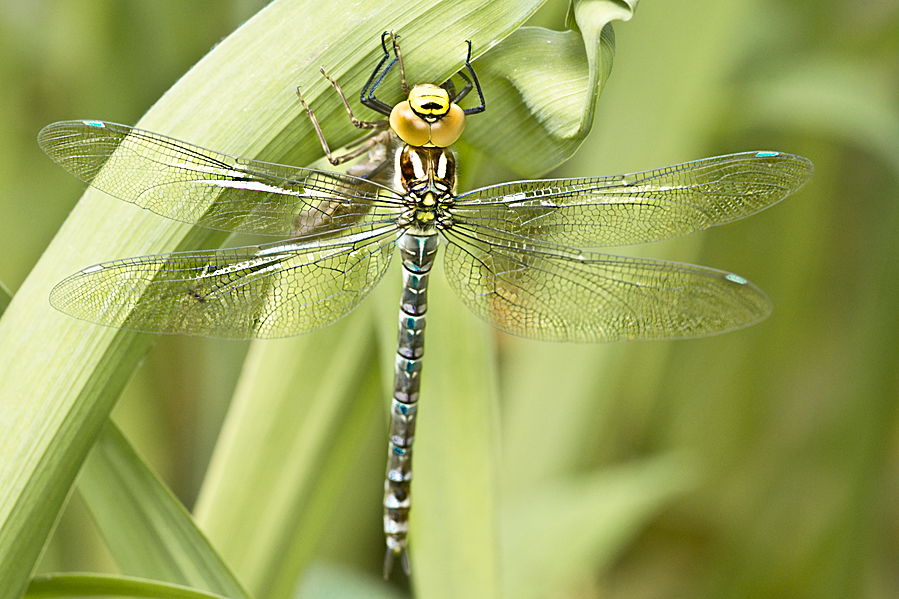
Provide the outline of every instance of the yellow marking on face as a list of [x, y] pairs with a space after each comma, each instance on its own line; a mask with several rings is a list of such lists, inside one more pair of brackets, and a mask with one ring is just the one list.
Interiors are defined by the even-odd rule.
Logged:
[[449, 109], [451, 102], [447, 91], [440, 87], [429, 84], [415, 85], [409, 92], [408, 100], [413, 111], [418, 115], [427, 121], [432, 122], [440, 118], [446, 114]]

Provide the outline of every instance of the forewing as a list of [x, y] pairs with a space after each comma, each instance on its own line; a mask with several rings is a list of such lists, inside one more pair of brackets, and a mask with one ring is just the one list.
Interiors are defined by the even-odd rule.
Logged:
[[376, 284], [388, 266], [398, 232], [390, 229], [354, 242], [307, 244], [292, 242], [226, 250], [189, 252], [131, 258], [105, 263], [88, 268], [65, 279], [51, 291], [50, 302], [54, 307], [75, 317], [108, 326], [155, 333], [178, 333], [235, 339], [284, 337], [308, 332], [328, 325], [350, 312]]
[[221, 230], [288, 237], [316, 234], [325, 231], [340, 231], [361, 223], [383, 223], [393, 218], [398, 210], [400, 196], [387, 188], [367, 180], [341, 174], [275, 164], [224, 155], [163, 136], [122, 125], [97, 121], [66, 121], [48, 125], [38, 135], [39, 144], [50, 157], [78, 178], [107, 193], [171, 219]]
[[697, 266], [577, 251], [545, 244], [523, 243], [516, 239], [485, 235], [479, 230], [476, 237], [462, 226], [446, 232], [445, 272], [450, 284], [472, 311], [492, 325], [508, 333], [529, 338], [554, 341], [599, 342], [636, 339], [663, 339], [705, 336], [747, 326], [767, 317], [771, 308], [767, 296], [754, 285], [737, 275]]
[[810, 161], [800, 156], [774, 152], [750, 152], [716, 157], [634, 174], [595, 178], [524, 181], [487, 187], [460, 195], [451, 209], [454, 221], [537, 240], [577, 247], [614, 246], [656, 241], [679, 236], [746, 217], [772, 205], [799, 189], [812, 175], [813, 167]]

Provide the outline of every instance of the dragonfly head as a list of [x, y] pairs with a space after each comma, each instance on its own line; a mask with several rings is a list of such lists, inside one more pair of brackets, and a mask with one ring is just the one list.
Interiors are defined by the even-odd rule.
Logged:
[[444, 88], [429, 84], [421, 84], [411, 89], [407, 100], [399, 103], [392, 109], [389, 120], [391, 128], [407, 145], [418, 147], [447, 147], [457, 141], [465, 127], [465, 115], [463, 109], [451, 101], [449, 94]]

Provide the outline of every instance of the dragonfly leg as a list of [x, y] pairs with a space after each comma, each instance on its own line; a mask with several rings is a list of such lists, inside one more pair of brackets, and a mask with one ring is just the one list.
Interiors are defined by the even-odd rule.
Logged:
[[[359, 127], [374, 129], [369, 135], [354, 143], [357, 147], [353, 150], [342, 155], [338, 156], [332, 153], [316, 117], [311, 109], [303, 97], [299, 87], [297, 87], [296, 92], [301, 103], [309, 116], [324, 151], [326, 156], [331, 164], [337, 165], [353, 159], [363, 154], [380, 143], [384, 143], [379, 135], [375, 135], [378, 129], [386, 129], [388, 124], [385, 120], [383, 125], [378, 122], [370, 123], [356, 120], [350, 111], [354, 124], [362, 123], [371, 126]], [[349, 108], [344, 98], [344, 102], [349, 112]]]
[[466, 85], [452, 98], [451, 102], [457, 104], [468, 95], [468, 94], [473, 88], [473, 84], [470, 78], [464, 73], [464, 72], [460, 71], [456, 74], [466, 81]]
[[[347, 174], [380, 182], [384, 179], [383, 184], [389, 184], [388, 166], [392, 166], [388, 157], [395, 135], [390, 130], [381, 132], [366, 140], [360, 140], [345, 147], [350, 148], [354, 145], [359, 145], [364, 141], [363, 149], [368, 151], [366, 158], [355, 164], [351, 165], [347, 168]], [[383, 178], [377, 173], [383, 173]]]
[[388, 120], [370, 121], [363, 121], [356, 118], [341, 88], [337, 82], [327, 74], [323, 67], [320, 67], [320, 72], [331, 84], [337, 92], [349, 116], [355, 127], [362, 129], [386, 129], [389, 125]]
[[353, 147], [353, 149], [339, 156], [330, 156], [329, 159], [333, 164], [340, 164], [358, 157], [364, 154], [372, 149], [376, 146], [386, 144], [389, 140], [389, 136], [385, 138], [384, 131], [373, 134], [355, 141], [346, 147]]
[[393, 31], [389, 31], [389, 36], [391, 40], [396, 58], [399, 65], [401, 81], [401, 88], [404, 96], [408, 96], [410, 89], [408, 86], [405, 74], [404, 65], [398, 40], [398, 36]]
[[464, 89], [464, 94], [460, 94], [459, 100], [470, 91], [470, 86], [473, 81], [480, 101], [480, 105], [466, 109], [463, 111], [467, 115], [483, 112], [486, 108], [485, 100], [481, 88], [480, 83], [474, 70], [470, 63], [471, 57], [472, 45], [470, 39], [466, 43], [468, 47], [467, 55], [464, 67], [471, 76], [471, 80], [459, 71], [463, 78], [468, 82]]

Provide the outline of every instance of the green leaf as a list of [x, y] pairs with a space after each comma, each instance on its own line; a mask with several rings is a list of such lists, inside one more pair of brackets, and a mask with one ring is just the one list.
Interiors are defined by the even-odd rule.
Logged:
[[[52, 311], [46, 300], [53, 285], [76, 270], [109, 259], [218, 245], [224, 235], [165, 220], [89, 190], [22, 286], [0, 324], [0, 564], [0, 599], [19, 596], [83, 461], [126, 382], [153, 340], [152, 336], [102, 328]], [[364, 15], [355, 1], [334, 0], [323, 13], [320, 2], [283, 0], [271, 4], [225, 40], [190, 71], [155, 105], [139, 126], [233, 154], [303, 164], [310, 162], [321, 152], [306, 115], [299, 111], [293, 89], [299, 84], [321, 116], [326, 135], [346, 139], [353, 133], [329, 85], [315, 69], [322, 64], [349, 90], [359, 89], [380, 55], [379, 34], [388, 27], [407, 34], [404, 43], [411, 70], [424, 80], [441, 80], [458, 69], [466, 38], [485, 49], [520, 25], [539, 3], [434, 2], [398, 5], [392, 2], [366, 5]], [[316, 101], [326, 91], [327, 105]]]
[[30, 584], [25, 595], [26, 599], [53, 599], [61, 597], [98, 596], [129, 597], [144, 597], [154, 599], [226, 599], [219, 595], [189, 588], [184, 586], [131, 577], [107, 575], [55, 574], [35, 578]]
[[574, 29], [562, 32], [533, 27], [521, 27], [475, 63], [487, 100], [488, 111], [483, 117], [473, 114], [464, 141], [521, 174], [533, 176], [547, 172], [571, 156], [581, 144], [591, 129], [597, 99], [611, 72], [614, 49], [614, 36], [610, 20], [630, 20], [637, 1], [629, 7], [613, 0], [581, 0], [573, 3], [569, 25]]
[[[7, 581], [0, 599], [20, 593], [80, 466], [127, 380], [153, 340], [147, 335], [101, 328], [52, 312], [45, 300], [53, 284], [77, 269], [112, 258], [218, 245], [224, 235], [167, 221], [89, 191], [17, 295], [0, 327], [0, 395], [3, 399], [0, 457], [0, 579]], [[380, 55], [379, 33], [388, 27], [401, 33], [407, 69], [417, 80], [441, 81], [458, 70], [466, 38], [472, 41], [476, 55], [507, 36], [535, 10], [540, 2], [439, 2], [368, 5], [363, 16], [349, 0], [331, 2], [325, 15], [318, 3], [285, 0], [275, 2], [225, 40], [162, 98], [138, 126], [234, 154], [305, 165], [322, 153], [306, 116], [298, 109], [292, 90], [298, 84], [319, 116], [327, 138], [337, 147], [356, 136], [330, 86], [315, 71], [322, 64], [347, 90], [359, 90]], [[591, 123], [595, 95], [607, 77], [611, 56], [610, 37], [601, 33], [609, 18], [591, 9], [610, 2], [579, 2], [573, 12], [587, 44], [579, 76], [584, 89], [573, 89], [571, 106], [557, 105], [545, 78], [512, 78], [521, 107], [502, 110], [503, 88], [497, 92], [498, 110], [480, 120], [490, 139], [524, 140], [528, 145], [506, 144], [507, 163], [537, 173], [574, 151]], [[421, 549], [413, 550], [413, 559], [421, 562], [420, 588], [453, 594], [443, 582], [437, 550], [427, 550], [430, 526], [436, 531], [432, 539], [455, 539], [460, 550], [453, 563], [471, 573], [472, 586], [496, 595], [496, 558], [492, 556], [490, 514], [493, 461], [482, 460], [493, 451], [490, 434], [471, 435], [472, 416], [494, 405], [491, 399], [478, 405], [461, 402], [447, 413], [446, 446], [437, 443], [431, 448], [448, 447], [468, 438], [460, 463], [477, 466], [469, 479], [461, 468], [444, 464], [444, 452], [423, 447], [418, 460], [447, 475], [433, 487], [421, 482], [423, 495], [444, 485], [448, 494], [432, 493], [434, 501], [472, 496], [477, 488], [489, 500], [472, 515], [453, 503], [450, 518], [440, 519], [421, 509]], [[312, 541], [292, 538], [293, 550], [243, 566], [260, 575], [253, 580], [282, 592], [312, 553]], [[491, 362], [488, 351], [477, 364], [464, 358], [458, 364], [472, 375], [457, 386], [471, 402], [492, 375], [482, 369]], [[222, 488], [236, 479], [220, 474], [229, 470], [239, 452], [225, 436], [221, 457], [210, 488]], [[534, 50], [544, 32], [525, 32], [495, 57], [506, 60], [522, 58], [528, 45]], [[310, 445], [301, 455], [318, 457], [331, 440], [321, 435], [303, 440]], [[513, 157], [523, 147], [546, 149], [542, 162], [520, 162]], [[566, 58], [576, 53], [574, 35], [544, 33], [564, 45]], [[302, 498], [327, 511], [327, 493]], [[485, 331], [458, 338], [487, 347]], [[316, 404], [319, 410], [337, 414], [340, 402]], [[434, 396], [455, 396], [449, 385], [431, 390]], [[315, 356], [323, 360], [339, 361], [342, 350]], [[299, 474], [296, 488], [308, 490], [310, 478]], [[231, 548], [243, 540], [228, 531], [215, 539], [231, 536]], [[280, 556], [291, 565], [273, 574]], [[547, 134], [558, 139], [548, 146], [539, 145]], [[513, 137], [531, 126], [529, 138]], [[470, 143], [480, 144], [474, 126]], [[487, 417], [482, 427], [490, 430], [494, 421]], [[489, 72], [488, 54], [483, 57], [485, 72]], [[311, 457], [307, 468], [322, 464]], [[282, 522], [273, 522], [266, 530], [275, 530]], [[311, 540], [324, 532], [312, 529]], [[211, 525], [214, 508], [207, 508]], [[440, 382], [439, 369], [431, 378]]]
[[893, 91], [890, 86], [877, 84], [887, 78], [878, 68], [832, 57], [822, 57], [815, 60], [806, 59], [796, 63], [787, 62], [765, 70], [759, 77], [746, 83], [739, 96], [740, 112], [748, 121], [747, 125], [796, 128], [830, 133], [866, 149], [874, 151], [899, 174], [899, 124]]
[[[428, 300], [429, 314], [426, 351], [414, 453], [412, 497], [413, 506], [410, 519], [410, 548], [414, 588], [418, 597], [437, 598], [476, 597], [487, 599], [501, 596], [501, 579], [498, 549], [498, 524], [499, 413], [495, 350], [491, 328], [473, 316], [450, 290], [439, 265], [432, 274]], [[387, 323], [389, 308], [381, 317]]]
[[304, 578], [295, 595], [296, 599], [401, 599], [406, 596], [396, 591], [381, 580], [372, 576], [364, 576], [356, 572], [318, 565], [312, 568]]
[[4, 284], [0, 280], [0, 315], [1, 317], [10, 303], [12, 299], [12, 294]]
[[78, 481], [78, 486], [116, 562], [124, 573], [194, 587], [234, 599], [249, 599], [247, 594], [209, 543], [180, 502], [151, 471], [114, 424], [110, 422], [95, 445], [85, 464]]
[[681, 459], [666, 457], [600, 471], [594, 474], [552, 481], [517, 494], [502, 504], [502, 542], [504, 596], [519, 599], [548, 597], [574, 580], [584, 580], [611, 562], [658, 511], [674, 497], [694, 486], [697, 478], [690, 465]]
[[[366, 438], [365, 431], [377, 420], [381, 406], [368, 309], [362, 308], [327, 329], [295, 338], [254, 343], [247, 357], [238, 387], [216, 448], [195, 509], [198, 522], [255, 596], [289, 597], [302, 570], [317, 554], [324, 537], [328, 536], [337, 501], [358, 457], [360, 443]], [[379, 476], [383, 454], [373, 465]], [[370, 497], [372, 507], [377, 507], [378, 495]]]

